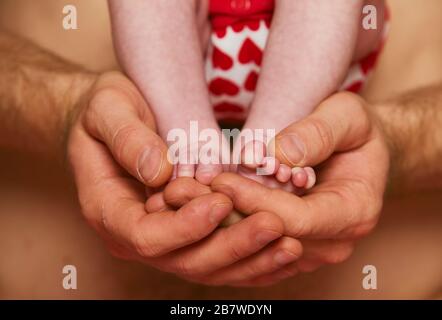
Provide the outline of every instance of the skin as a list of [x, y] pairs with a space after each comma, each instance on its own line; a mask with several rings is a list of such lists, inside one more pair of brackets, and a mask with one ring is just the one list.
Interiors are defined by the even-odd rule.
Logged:
[[[144, 96], [149, 102], [157, 120], [160, 136], [166, 141], [171, 130], [179, 128], [185, 130], [189, 138], [189, 121], [197, 121], [200, 130], [211, 128], [221, 133], [211, 108], [209, 94], [204, 76], [203, 51], [200, 34], [205, 27], [199, 27], [197, 18], [199, 6], [197, 0], [185, 1], [174, 0], [166, 2], [159, 0], [146, 2], [140, 1], [134, 3], [110, 0], [109, 3], [112, 20], [113, 34], [117, 52], [123, 68], [140, 89]], [[211, 163], [195, 165], [181, 160], [177, 165], [176, 172], [178, 177], [195, 177], [201, 182], [207, 184], [218, 174], [222, 172], [223, 168], [222, 164]], [[190, 151], [199, 150], [198, 146], [184, 144], [180, 147]], [[179, 36], [175, 37], [179, 29]], [[170, 145], [176, 141], [169, 141]]]
[[[2, 215], [2, 251], [12, 258], [2, 264], [2, 273], [7, 281], [4, 286], [3, 297], [106, 297], [110, 298], [149, 297], [231, 297], [270, 297], [274, 298], [295, 297], [358, 297], [362, 298], [377, 297], [434, 297], [437, 293], [440, 266], [436, 257], [440, 220], [436, 205], [440, 195], [429, 193], [423, 195], [407, 196], [407, 199], [390, 199], [386, 205], [381, 223], [377, 231], [361, 243], [351, 260], [344, 264], [316, 272], [314, 276], [300, 276], [271, 289], [233, 290], [222, 288], [213, 289], [190, 285], [176, 280], [172, 277], [142, 267], [138, 264], [125, 263], [114, 260], [105, 254], [99, 240], [78, 218], [78, 209], [72, 199], [71, 187], [69, 181], [56, 166], [41, 161], [37, 158], [24, 157], [3, 152], [2, 159], [4, 166], [12, 169], [2, 172], [2, 181], [8, 181], [7, 188], [2, 190], [2, 212], [13, 212], [15, 215]], [[381, 62], [379, 75], [386, 75], [386, 82], [376, 82], [381, 89], [369, 88], [367, 92], [373, 92], [370, 99], [381, 99], [396, 91], [405, 90], [440, 78], [434, 65], [426, 74], [419, 74], [420, 66], [425, 66], [428, 60], [415, 57], [412, 69], [401, 69], [411, 75], [406, 81], [391, 81], [394, 71], [401, 68], [381, 68], [386, 65]], [[360, 288], [360, 267], [368, 261], [382, 270], [382, 287], [376, 292], [366, 292]], [[59, 286], [61, 265], [73, 262], [81, 271], [82, 286], [77, 292], [66, 292]], [[106, 59], [90, 60], [89, 50], [83, 54], [74, 54], [75, 61], [98, 68], [106, 69]], [[404, 44], [392, 40], [393, 45], [386, 50], [385, 57], [394, 57], [394, 63], [400, 63], [398, 52], [413, 52], [412, 48], [404, 48]], [[435, 2], [412, 12], [426, 21], [432, 18]], [[29, 23], [31, 34], [43, 46], [48, 34], [38, 35], [39, 28], [32, 28], [32, 18]], [[13, 28], [19, 20], [10, 10], [3, 21]], [[67, 56], [72, 55], [72, 51], [65, 47], [53, 44], [48, 46]], [[437, 52], [437, 45], [441, 41], [431, 41], [431, 45], [424, 52]], [[81, 32], [69, 35], [74, 43], [83, 37]], [[36, 259], [42, 262], [31, 270], [25, 266]], [[423, 37], [416, 37], [416, 41], [411, 41], [413, 46], [425, 44]], [[407, 257], [412, 256], [411, 260], [398, 254], [404, 246], [408, 249]], [[416, 228], [417, 218], [425, 224], [425, 228]], [[18, 8], [25, 2], [13, 1], [11, 5]], [[33, 205], [14, 200], [27, 198]], [[385, 104], [397, 109], [397, 102]], [[388, 112], [386, 112], [384, 125], [388, 125]], [[412, 239], [420, 238], [418, 246]], [[403, 4], [393, 7], [400, 10]], [[27, 11], [17, 10], [17, 15]], [[38, 236], [38, 241], [28, 242]], [[411, 30], [417, 30], [416, 26], [410, 26]], [[92, 47], [104, 44], [93, 43]], [[45, 194], [52, 195], [50, 201]], [[42, 260], [42, 256], [48, 256], [47, 260]], [[417, 171], [413, 175], [422, 176]], [[41, 275], [46, 275], [43, 283]], [[25, 7], [33, 4], [29, 1]], [[403, 27], [406, 33], [407, 23]], [[23, 26], [20, 30], [29, 30]], [[396, 26], [401, 21], [398, 17]], [[42, 23], [40, 19], [34, 23]], [[15, 230], [13, 235], [9, 230]]]
[[[351, 63], [366, 56], [378, 47], [383, 27], [383, 1], [373, 1], [379, 11], [379, 29], [366, 32], [360, 24], [363, 0], [352, 1], [338, 0], [326, 2], [320, 1], [306, 1], [278, 0], [275, 4], [275, 11], [256, 95], [245, 125], [245, 129], [274, 129], [277, 133], [290, 123], [306, 117], [325, 98], [337, 90], [345, 78]], [[221, 135], [211, 107], [204, 72], [204, 54], [207, 44], [203, 35], [208, 26], [201, 25], [198, 18], [205, 15], [208, 24], [208, 1], [165, 1], [158, 0], [134, 3], [109, 0], [113, 34], [119, 59], [125, 71], [137, 85], [151, 106], [157, 120], [160, 134], [166, 141], [169, 132], [179, 127], [188, 133], [189, 121], [197, 121], [200, 129], [213, 128]], [[202, 184], [209, 184], [215, 176], [222, 172], [222, 165], [179, 163], [176, 168], [177, 176], [195, 177]], [[297, 173], [303, 176], [294, 180], [294, 184], [284, 187], [293, 189], [314, 185], [314, 176], [310, 173], [310, 184], [307, 184], [307, 174], [310, 170]], [[277, 178], [281, 176], [279, 182], [291, 181], [291, 174], [287, 167], [276, 165]], [[268, 186], [282, 187], [275, 180], [255, 177]], [[268, 112], [270, 104], [277, 112]], [[243, 167], [244, 176], [250, 176]], [[195, 150], [199, 146], [189, 146]], [[318, 84], [316, 78], [322, 78]]]
[[[183, 277], [194, 272], [213, 272], [228, 265], [234, 264], [264, 248], [268, 243], [281, 237], [283, 233], [283, 225], [279, 216], [268, 214], [258, 215], [234, 226], [212, 233], [219, 223], [232, 212], [232, 202], [223, 194], [209, 194], [173, 211], [145, 213], [144, 204], [146, 198], [144, 186], [155, 188], [167, 182], [172, 175], [172, 167], [167, 160], [167, 147], [156, 133], [153, 115], [136, 87], [126, 78], [118, 72], [98, 75], [66, 62], [39, 48], [30, 42], [3, 32], [1, 38], [3, 46], [12, 50], [3, 50], [3, 87], [2, 116], [3, 127], [2, 144], [7, 147], [48, 155], [52, 154], [65, 156], [69, 161], [78, 191], [79, 203], [86, 220], [103, 238], [113, 254], [119, 257], [139, 261], [164, 271], [173, 273]], [[290, 258], [299, 256], [300, 246], [295, 239], [275, 244], [273, 250], [263, 249], [262, 255], [270, 260], [289, 254]], [[43, 82], [41, 90], [23, 90], [23, 88], [36, 88]], [[12, 119], [16, 121], [14, 126], [9, 125]], [[41, 103], [45, 108], [37, 108]]]
[[[90, 95], [85, 107], [77, 117], [68, 140], [68, 153], [79, 194], [79, 201], [86, 219], [104, 239], [113, 254], [121, 258], [139, 261], [167, 272], [171, 272], [183, 277], [197, 273], [212, 273], [225, 266], [237, 263], [246, 257], [262, 249], [270, 242], [281, 237], [283, 232], [283, 225], [276, 215], [262, 214], [228, 228], [213, 232], [219, 223], [230, 214], [233, 208], [231, 200], [223, 194], [212, 193], [196, 198], [175, 210], [151, 211], [148, 215], [144, 209], [145, 195], [142, 185], [127, 175], [126, 170], [148, 187], [156, 187], [167, 182], [171, 175], [172, 167], [167, 161], [166, 155], [167, 151], [166, 146], [154, 131], [153, 117], [135, 86], [119, 73], [111, 73], [100, 76]], [[274, 246], [273, 250], [265, 249], [260, 254], [269, 260], [275, 254], [284, 255], [286, 250], [295, 257], [300, 255], [300, 246], [296, 240], [290, 239]], [[149, 154], [146, 175], [139, 176], [139, 166], [147, 149]], [[115, 160], [125, 169], [116, 166]], [[156, 147], [160, 152], [151, 151]], [[97, 142], [103, 142], [107, 147]]]
[[[339, 93], [324, 101], [311, 116], [283, 130], [276, 138], [276, 156], [286, 164], [297, 165], [316, 165], [322, 162], [318, 177], [320, 182], [307, 196], [301, 198], [280, 189], [270, 189], [258, 183], [231, 173], [225, 173], [215, 178], [211, 185], [212, 191], [225, 194], [232, 200], [235, 208], [244, 214], [251, 215], [266, 213], [275, 213], [284, 220], [284, 235], [298, 239], [305, 245], [302, 257], [290, 265], [251, 280], [241, 279], [240, 284], [251, 286], [272, 284], [301, 272], [311, 272], [324, 264], [342, 262], [351, 254], [356, 240], [370, 233], [378, 221], [387, 176], [389, 160], [387, 148], [380, 130], [370, 119], [364, 101], [353, 94]], [[167, 204], [169, 200], [169, 194], [193, 200], [195, 187], [191, 187], [188, 181], [177, 181], [175, 188], [190, 193], [170, 192], [164, 198]], [[291, 139], [295, 136], [305, 147], [302, 157], [292, 156], [293, 148], [280, 142], [287, 138]], [[218, 283], [217, 276], [211, 274], [201, 279]], [[229, 284], [230, 277], [224, 276], [222, 284]], [[237, 273], [235, 279], [242, 277]], [[353, 163], [349, 169], [347, 163]]]

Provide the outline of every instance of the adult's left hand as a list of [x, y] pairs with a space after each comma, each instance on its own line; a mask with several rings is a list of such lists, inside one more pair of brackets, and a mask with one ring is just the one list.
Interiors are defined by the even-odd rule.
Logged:
[[[224, 173], [214, 179], [210, 189], [197, 183], [194, 179], [184, 180], [178, 179], [168, 185], [164, 193], [153, 196], [147, 204], [149, 210], [161, 210], [168, 206], [179, 207], [194, 199], [211, 192], [223, 193], [231, 199], [236, 209], [249, 216], [245, 220], [253, 218], [261, 214], [278, 215], [284, 221], [284, 237], [277, 241], [277, 245], [293, 245], [292, 241], [301, 240], [302, 251], [298, 247], [297, 252], [303, 254], [293, 262], [267, 273], [261, 272], [275, 267], [267, 253], [272, 251], [272, 245], [253, 255], [240, 264], [234, 264], [212, 274], [194, 274], [190, 280], [212, 285], [259, 286], [270, 285], [295, 275], [299, 272], [311, 272], [323, 265], [343, 262], [351, 255], [356, 240], [370, 233], [376, 225], [381, 210], [389, 165], [389, 155], [383, 136], [366, 103], [358, 96], [348, 93], [339, 93], [324, 101], [309, 117], [286, 128], [275, 139], [276, 156], [281, 162], [291, 166], [317, 166], [318, 183], [306, 196], [300, 197], [280, 189], [270, 189], [261, 184], [233, 173]], [[253, 274], [260, 274], [255, 277], [249, 277]]]
[[222, 174], [213, 181], [212, 188], [213, 192], [223, 193], [231, 198], [236, 209], [248, 215], [264, 212], [274, 213], [282, 217], [285, 224], [285, 235], [301, 240], [303, 247], [303, 255], [299, 260], [272, 273], [240, 283], [245, 286], [269, 285], [300, 272], [310, 272], [325, 264], [338, 263], [347, 259], [352, 252], [356, 240], [370, 233], [377, 223], [382, 206], [389, 165], [389, 154], [382, 134], [366, 103], [358, 96], [348, 93], [338, 93], [324, 101], [309, 117], [286, 128], [275, 139], [275, 147], [276, 157], [282, 162], [292, 167], [317, 166], [318, 183], [305, 197], [300, 197], [279, 189], [270, 189], [258, 183], [231, 173]]

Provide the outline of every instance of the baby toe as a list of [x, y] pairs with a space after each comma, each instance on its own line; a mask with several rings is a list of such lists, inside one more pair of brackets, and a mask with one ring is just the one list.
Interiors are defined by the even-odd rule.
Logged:
[[178, 164], [177, 169], [177, 176], [178, 178], [183, 177], [189, 177], [193, 178], [195, 175], [195, 165], [193, 164]]
[[276, 174], [276, 178], [279, 182], [283, 183], [287, 183], [290, 179], [292, 175], [292, 173], [290, 167], [284, 164], [281, 164], [278, 169]]
[[306, 171], [302, 168], [298, 167], [294, 167], [291, 171], [291, 180], [294, 186], [298, 188], [305, 188], [307, 184], [308, 180], [308, 176]]
[[304, 168], [304, 169], [306, 173], [308, 178], [307, 177], [307, 182], [305, 188], [307, 189], [311, 189], [316, 183], [316, 174], [313, 168], [309, 167]]
[[202, 184], [206, 185], [210, 185], [210, 184], [214, 178], [223, 172], [223, 170], [222, 165], [218, 164], [214, 165], [215, 164], [199, 164], [196, 170], [195, 176], [196, 180]]
[[264, 159], [265, 155], [265, 145], [261, 142], [257, 141], [253, 141], [248, 143], [247, 143], [241, 151], [241, 164], [246, 167], [252, 169], [254, 169], [261, 165]]

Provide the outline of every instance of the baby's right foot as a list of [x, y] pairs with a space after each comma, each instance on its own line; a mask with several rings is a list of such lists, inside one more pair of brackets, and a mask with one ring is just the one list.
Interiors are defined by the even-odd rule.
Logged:
[[[221, 132], [218, 127], [208, 128], [206, 126], [204, 130], [211, 130], [210, 135], [210, 140], [206, 141], [200, 141], [190, 145], [187, 141], [192, 140], [188, 134], [184, 144], [176, 143], [170, 144], [169, 153], [169, 158], [174, 166], [174, 172], [172, 176], [172, 180], [179, 177], [189, 177], [194, 178], [199, 182], [205, 185], [209, 185], [213, 179], [224, 171], [223, 157], [230, 156], [229, 149], [223, 152], [223, 148], [226, 149], [226, 143], [223, 143], [223, 137]], [[228, 161], [224, 160], [227, 166]]]
[[195, 179], [202, 184], [206, 185], [210, 185], [213, 179], [224, 171], [222, 163], [216, 164], [187, 164], [177, 163], [174, 168], [174, 172], [172, 178], [173, 179], [181, 177], [190, 177]]

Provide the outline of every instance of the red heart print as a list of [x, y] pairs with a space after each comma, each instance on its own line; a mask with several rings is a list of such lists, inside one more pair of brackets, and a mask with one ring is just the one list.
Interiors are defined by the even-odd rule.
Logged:
[[216, 47], [215, 46], [213, 52], [212, 57], [212, 61], [214, 68], [218, 67], [223, 70], [227, 70], [231, 68], [233, 65], [233, 60], [227, 55]]
[[373, 52], [361, 60], [360, 64], [364, 74], [368, 74], [374, 67], [377, 61], [377, 60], [379, 53], [378, 51], [374, 52]]
[[244, 111], [242, 107], [236, 104], [225, 102], [223, 102], [214, 106], [214, 110], [217, 112], [232, 112], [239, 113]]
[[260, 66], [262, 61], [262, 58], [263, 54], [260, 48], [258, 48], [254, 42], [248, 38], [244, 41], [244, 42], [239, 53], [239, 60], [242, 64], [246, 64], [250, 62], [254, 62], [256, 65]]
[[248, 76], [244, 84], [245, 89], [252, 92], [255, 91], [258, 79], [258, 75], [255, 71], [251, 71]]
[[357, 93], [361, 90], [363, 86], [363, 82], [362, 81], [358, 81], [354, 83], [353, 83], [349, 86], [345, 88], [345, 90], [350, 92]]
[[225, 79], [219, 78], [215, 78], [217, 79], [212, 80], [209, 85], [209, 89], [211, 93], [217, 96], [224, 94], [228, 95], [233, 96], [239, 93], [239, 88], [237, 85], [230, 81]]

